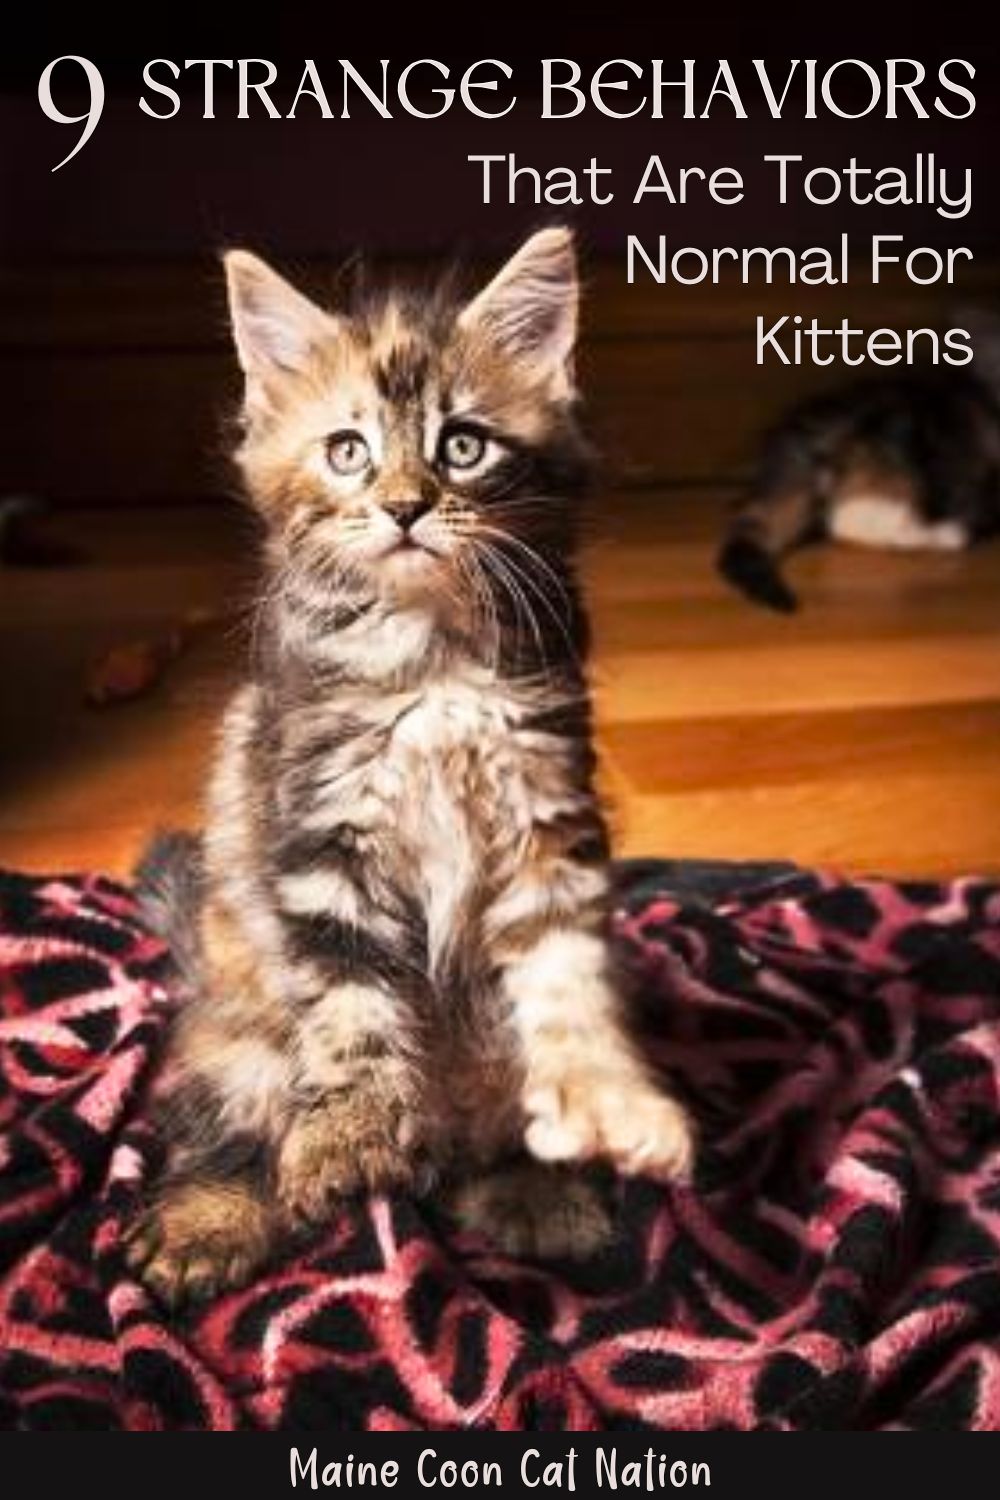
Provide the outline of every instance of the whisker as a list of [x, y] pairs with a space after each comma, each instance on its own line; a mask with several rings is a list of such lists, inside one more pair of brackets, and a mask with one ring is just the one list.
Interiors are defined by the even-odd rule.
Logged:
[[532, 631], [539, 656], [546, 671], [551, 669], [544, 642], [544, 638], [535, 612], [519, 581], [520, 575], [511, 565], [511, 560], [503, 556], [496, 547], [487, 542], [476, 539], [491, 566], [495, 577], [504, 588], [514, 605], [516, 620], [522, 612]]
[[502, 633], [496, 601], [483, 565], [472, 547], [469, 557], [474, 575], [478, 593], [483, 601], [489, 614], [490, 636], [492, 636], [492, 652], [490, 652], [490, 667], [495, 673], [498, 669], [501, 658], [501, 645]]
[[505, 561], [507, 566], [524, 585], [529, 588], [545, 609], [561, 636], [567, 652], [574, 661], [579, 661], [578, 655], [564, 619], [555, 608], [544, 589], [512, 557], [507, 557]]
[[555, 588], [569, 611], [572, 606], [572, 601], [565, 582], [541, 554], [522, 539], [503, 528], [483, 525], [482, 529], [490, 534], [498, 537], [505, 543], [516, 547], [527, 555], [533, 564], [541, 569]]
[[502, 640], [502, 629], [499, 614], [485, 567], [474, 550], [470, 554], [480, 591], [488, 609], [492, 635], [491, 669], [496, 673], [500, 663]]
[[561, 635], [571, 659], [579, 665], [580, 661], [579, 653], [568, 629], [568, 623], [574, 603], [564, 582], [540, 554], [526, 543], [499, 528], [485, 526], [480, 529], [498, 537], [504, 542], [519, 547], [534, 566], [540, 567], [556, 588], [564, 606], [564, 614], [557, 610], [549, 594], [524, 566], [519, 566], [513, 557], [505, 556], [506, 565], [524, 585], [528, 587], [543, 605]]
[[[473, 590], [474, 604], [478, 607], [484, 628], [489, 626], [492, 650], [488, 664], [494, 673], [498, 670], [500, 655], [500, 632], [499, 621], [494, 600], [484, 576], [482, 567], [474, 552], [470, 550], [468, 557], [470, 568], [468, 576]], [[457, 554], [459, 565], [464, 573], [464, 563], [461, 554]], [[481, 608], [485, 603], [486, 609]]]

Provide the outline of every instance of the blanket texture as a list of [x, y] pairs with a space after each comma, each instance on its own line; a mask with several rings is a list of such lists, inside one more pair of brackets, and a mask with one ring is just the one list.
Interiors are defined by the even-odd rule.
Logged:
[[346, 1205], [316, 1244], [248, 1289], [171, 1319], [122, 1265], [120, 1227], [143, 1182], [154, 1144], [142, 1121], [142, 1098], [171, 1014], [162, 951], [138, 929], [130, 894], [106, 880], [0, 878], [0, 1424], [10, 1427], [433, 1429], [623, 1429], [1000, 1428], [1000, 888], [975, 879], [946, 884], [853, 883], [797, 871], [732, 888], [663, 866], [629, 871], [618, 919], [618, 939], [635, 974], [649, 1053], [693, 1106], [702, 1139], [696, 1182], [683, 1190], [636, 1181], [619, 1187], [617, 1244], [587, 1266], [516, 1264], [448, 1231], [425, 1206], [402, 1197]]

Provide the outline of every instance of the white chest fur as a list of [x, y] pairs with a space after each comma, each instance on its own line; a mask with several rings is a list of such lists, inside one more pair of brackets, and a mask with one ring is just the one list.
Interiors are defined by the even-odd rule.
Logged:
[[389, 763], [398, 768], [398, 829], [413, 861], [413, 877], [424, 908], [432, 966], [447, 953], [471, 892], [481, 883], [487, 864], [495, 863], [502, 850], [505, 862], [514, 857], [531, 828], [532, 814], [526, 759], [516, 737], [522, 710], [498, 691], [475, 681], [449, 679], [428, 688], [397, 725], [388, 754]]
[[[395, 886], [417, 898], [424, 914], [431, 964], [435, 967], [445, 958], [468, 910], [470, 896], [488, 879], [492, 884], [516, 868], [535, 821], [571, 796], [558, 741], [524, 731], [525, 720], [534, 704], [530, 693], [513, 694], [484, 672], [442, 677], [403, 697], [365, 705], [363, 721], [371, 727], [317, 762], [312, 771], [313, 801], [305, 821], [315, 830], [347, 825]], [[340, 706], [350, 718], [362, 718], [362, 707]]]

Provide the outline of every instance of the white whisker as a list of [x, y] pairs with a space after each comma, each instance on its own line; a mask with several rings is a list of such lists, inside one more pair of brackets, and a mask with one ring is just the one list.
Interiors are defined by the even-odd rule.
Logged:
[[519, 581], [521, 575], [512, 567], [510, 559], [503, 556], [495, 546], [478, 538], [476, 543], [481, 549], [498, 582], [504, 589], [514, 606], [516, 622], [523, 615], [532, 632], [539, 656], [546, 671], [551, 668], [545, 648], [543, 635], [535, 612]]
[[521, 550], [532, 565], [540, 568], [555, 587], [564, 607], [563, 613], [557, 609], [547, 590], [534, 578], [523, 564], [519, 566], [513, 557], [507, 555], [503, 558], [506, 566], [536, 597], [544, 607], [561, 635], [567, 650], [573, 660], [579, 664], [579, 655], [569, 632], [568, 623], [572, 608], [572, 600], [566, 585], [551, 566], [535, 549], [502, 528], [483, 526], [481, 530], [499, 538], [502, 542], [516, 546]]

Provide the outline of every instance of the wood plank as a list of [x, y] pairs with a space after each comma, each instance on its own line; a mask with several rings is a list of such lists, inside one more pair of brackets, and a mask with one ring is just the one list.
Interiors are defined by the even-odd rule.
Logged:
[[1000, 875], [1000, 834], [997, 817], [997, 778], [995, 770], [963, 770], [886, 778], [871, 776], [818, 785], [814, 783], [683, 792], [677, 795], [634, 796], [620, 804], [616, 817], [619, 850], [637, 857], [748, 859], [791, 859], [809, 866], [897, 876]]
[[[771, 617], [725, 589], [710, 563], [724, 513], [724, 496], [658, 492], [647, 497], [610, 492], [606, 506], [614, 525], [587, 555], [586, 571], [596, 624], [601, 743], [622, 854], [795, 859], [903, 875], [1000, 869], [1000, 544], [950, 558], [901, 557], [830, 546], [801, 556], [793, 568], [806, 605], [793, 619]], [[230, 622], [198, 642], [150, 696], [102, 713], [83, 707], [82, 688], [87, 661], [105, 646], [169, 625], [184, 608], [225, 605], [246, 591], [250, 529], [246, 515], [194, 507], [174, 510], [80, 512], [65, 519], [66, 536], [88, 545], [89, 565], [59, 572], [4, 571], [0, 576], [0, 677], [7, 685], [0, 750], [0, 861], [30, 869], [102, 868], [124, 875], [153, 825], [195, 822], [217, 718], [244, 655], [245, 633]]]
[[877, 652], [847, 650], [837, 641], [806, 642], [790, 650], [787, 642], [766, 646], [699, 651], [604, 652], [595, 667], [594, 680], [601, 712], [609, 721], [633, 723], [647, 719], [652, 702], [665, 722], [684, 717], [693, 711], [703, 717], [742, 717], [784, 712], [887, 707], [910, 704], [954, 704], [974, 702], [1000, 694], [1000, 653], [995, 635], [930, 640], [903, 638], [883, 642]]
[[711, 718], [692, 717], [666, 722], [660, 719], [603, 725], [602, 741], [632, 794], [654, 796], [717, 789], [831, 786], [836, 783], [934, 774], [988, 773], [996, 768], [1000, 739], [1000, 701], [993, 699], [956, 704], [929, 704], [791, 712]]

